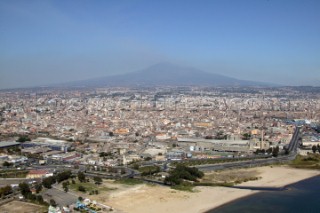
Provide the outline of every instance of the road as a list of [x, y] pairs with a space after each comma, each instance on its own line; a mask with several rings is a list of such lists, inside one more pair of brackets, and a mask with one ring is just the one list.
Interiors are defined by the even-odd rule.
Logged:
[[278, 163], [284, 163], [292, 160], [296, 158], [297, 153], [297, 149], [299, 144], [299, 138], [300, 128], [296, 127], [295, 131], [292, 137], [288, 147], [289, 154], [277, 157], [275, 157], [264, 159], [253, 159], [246, 161], [234, 162], [218, 164], [207, 165], [203, 165], [195, 166], [202, 171], [211, 171], [227, 169], [232, 168], [244, 168], [261, 166]]

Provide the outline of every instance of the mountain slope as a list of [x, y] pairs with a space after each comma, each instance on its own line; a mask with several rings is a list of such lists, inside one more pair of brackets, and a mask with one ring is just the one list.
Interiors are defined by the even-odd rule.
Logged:
[[138, 86], [166, 86], [164, 85], [171, 86], [266, 86], [271, 84], [265, 83], [241, 80], [216, 74], [205, 72], [194, 68], [179, 66], [173, 64], [167, 63], [160, 63], [139, 71], [118, 75], [104, 77], [69, 83], [66, 85], [71, 86]]

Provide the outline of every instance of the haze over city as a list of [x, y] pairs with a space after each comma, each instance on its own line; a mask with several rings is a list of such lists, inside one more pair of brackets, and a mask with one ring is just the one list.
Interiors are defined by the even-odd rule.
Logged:
[[320, 208], [320, 9], [320, 0], [60, 0], [1, 0], [0, 5], [0, 212], [13, 213], [36, 212], [61, 213], [168, 213], [231, 213], [235, 212], [262, 213], [291, 213], [312, 212]]
[[142, 69], [161, 62], [168, 62], [184, 66], [193, 67], [210, 73], [214, 73], [245, 80], [274, 83], [281, 85], [320, 85], [320, 12], [320, 1], [269, 0], [253, 1], [142, 1], [0, 1], [0, 88], [28, 87], [53, 84], [127, 73]]

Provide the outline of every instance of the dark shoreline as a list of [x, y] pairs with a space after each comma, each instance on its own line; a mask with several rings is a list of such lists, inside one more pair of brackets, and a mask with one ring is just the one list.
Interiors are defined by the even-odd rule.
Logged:
[[[258, 196], [256, 195], [260, 195], [263, 193], [279, 193], [289, 191], [292, 189], [296, 189], [295, 185], [302, 184], [305, 182], [311, 181], [315, 179], [320, 179], [320, 175], [316, 175], [316, 176], [311, 177], [297, 182], [292, 184], [281, 187], [236, 187], [238, 186], [229, 187], [227, 188], [232, 188], [250, 190], [257, 191], [256, 193], [249, 195], [244, 196], [231, 201], [206, 211], [203, 213], [214, 213], [220, 211], [234, 203], [251, 198]], [[259, 188], [263, 189], [267, 189], [265, 190], [259, 190]]]

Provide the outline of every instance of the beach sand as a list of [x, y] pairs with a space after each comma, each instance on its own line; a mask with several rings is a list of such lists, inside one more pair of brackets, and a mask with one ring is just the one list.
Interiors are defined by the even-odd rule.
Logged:
[[[182, 213], [189, 213], [204, 212], [239, 198], [259, 192], [246, 189], [239, 189], [223, 187], [195, 187], [195, 192], [187, 192], [174, 190], [163, 186], [151, 186], [143, 184], [144, 185], [138, 185], [124, 190], [111, 192], [106, 195], [101, 195], [97, 197], [97, 201], [113, 207], [116, 210], [120, 210], [120, 212], [133, 213], [147, 213], [151, 212], [156, 213], [165, 213], [169, 212]], [[248, 169], [258, 171], [259, 180], [251, 181], [239, 184], [241, 186], [266, 187], [281, 187], [315, 176], [320, 174], [320, 171], [312, 170], [304, 170], [291, 168], [284, 166], [283, 166], [252, 168]]]

